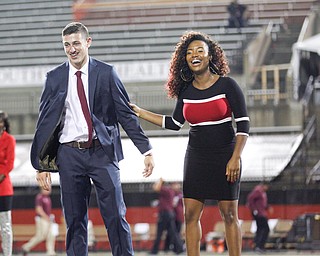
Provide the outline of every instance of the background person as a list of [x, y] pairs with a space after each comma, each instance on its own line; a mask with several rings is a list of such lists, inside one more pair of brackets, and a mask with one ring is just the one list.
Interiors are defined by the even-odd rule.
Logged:
[[35, 208], [36, 218], [35, 216], [36, 231], [35, 235], [26, 243], [22, 246], [23, 256], [27, 255], [30, 250], [40, 243], [45, 240], [46, 242], [46, 255], [51, 256], [56, 255], [55, 250], [55, 236], [52, 231], [52, 224], [54, 220], [54, 215], [51, 214], [52, 205], [50, 195], [52, 190], [45, 190], [41, 188], [35, 199]]
[[119, 162], [123, 157], [119, 125], [121, 125], [140, 152], [144, 157], [145, 169], [141, 172], [144, 177], [151, 176], [154, 164], [151, 152], [152, 148], [140, 125], [139, 120], [128, 104], [129, 98], [125, 88], [112, 65], [102, 62], [89, 56], [89, 51], [92, 41], [87, 28], [80, 22], [72, 22], [65, 27], [62, 32], [62, 42], [68, 61], [48, 72], [40, 103], [40, 113], [31, 150], [31, 163], [37, 171], [37, 179], [40, 186], [47, 191], [51, 185], [51, 171], [59, 171], [62, 203], [67, 231], [66, 240], [66, 251], [68, 256], [88, 256], [88, 208], [92, 185], [90, 181], [94, 182], [100, 212], [108, 233], [112, 254], [126, 256], [134, 254], [132, 246], [130, 227], [125, 218], [126, 210], [120, 179]]
[[[182, 240], [181, 236], [181, 232], [184, 221], [183, 204], [183, 195], [180, 182], [172, 182], [170, 187], [174, 190], [175, 194], [173, 200], [173, 204], [175, 216], [175, 223], [176, 231], [181, 240]], [[171, 243], [170, 233], [167, 233], [164, 249], [165, 252], [170, 250], [171, 246], [174, 246]]]
[[[249, 130], [249, 118], [247, 113], [244, 95], [235, 80], [226, 76], [229, 71], [227, 60], [221, 47], [206, 34], [192, 31], [183, 34], [171, 58], [169, 76], [167, 84], [168, 95], [177, 99], [176, 105], [171, 117], [150, 112], [133, 104], [131, 106], [139, 117], [166, 129], [179, 130], [187, 120], [190, 126], [189, 140], [185, 156], [183, 184], [183, 190], [185, 213], [186, 235], [187, 255], [200, 256], [200, 245], [202, 234], [200, 221], [206, 199], [218, 200], [219, 209], [225, 225], [227, 246], [229, 251], [229, 255], [236, 256], [241, 255], [241, 234], [238, 217], [238, 202], [240, 187], [241, 165], [241, 155], [247, 139]], [[236, 125], [236, 133], [233, 127], [233, 120]]]
[[247, 205], [250, 210], [253, 217], [256, 222], [257, 229], [255, 235], [254, 241], [255, 245], [255, 251], [260, 252], [265, 252], [265, 245], [270, 231], [268, 223], [268, 209], [271, 209], [268, 204], [267, 191], [269, 189], [269, 185], [265, 183], [262, 183], [256, 186], [255, 186], [253, 190], [248, 194], [247, 199]]
[[172, 244], [173, 248], [172, 248], [175, 253], [179, 254], [183, 252], [183, 244], [179, 235], [177, 231], [175, 221], [175, 217], [174, 202], [175, 192], [172, 187], [168, 184], [164, 184], [164, 180], [161, 178], [153, 184], [153, 190], [159, 193], [158, 215], [157, 230], [156, 238], [153, 245], [151, 252], [152, 255], [158, 254], [160, 244], [163, 233], [167, 230], [167, 235], [169, 238], [169, 244]]
[[9, 173], [13, 170], [14, 166], [15, 154], [15, 148], [16, 142], [14, 137], [10, 133], [10, 125], [8, 117], [6, 113], [0, 110], [0, 229], [2, 244], [1, 242], [3, 254], [5, 256], [12, 256], [12, 250], [13, 240], [11, 215], [13, 196], [14, 192]]
[[237, 0], [233, 0], [227, 7], [227, 10], [229, 14], [228, 23], [228, 27], [231, 28], [240, 28], [245, 26], [247, 21], [247, 17], [245, 15], [247, 7], [245, 5], [238, 3], [238, 1]]

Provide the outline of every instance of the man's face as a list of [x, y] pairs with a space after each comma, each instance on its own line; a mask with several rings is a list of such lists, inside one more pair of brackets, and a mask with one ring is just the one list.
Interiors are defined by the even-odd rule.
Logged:
[[83, 34], [81, 33], [73, 33], [75, 34], [66, 35], [62, 37], [65, 52], [70, 62], [75, 68], [80, 69], [87, 62], [88, 56], [88, 50], [90, 46], [92, 41], [92, 37], [85, 38]]

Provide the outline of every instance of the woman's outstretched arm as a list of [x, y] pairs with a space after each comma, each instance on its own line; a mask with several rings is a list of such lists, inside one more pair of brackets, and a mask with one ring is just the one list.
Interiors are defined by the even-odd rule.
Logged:
[[151, 112], [147, 110], [141, 108], [135, 104], [131, 103], [129, 103], [132, 109], [136, 114], [139, 117], [145, 120], [161, 127], [162, 127], [163, 123], [163, 121], [164, 115], [159, 114]]

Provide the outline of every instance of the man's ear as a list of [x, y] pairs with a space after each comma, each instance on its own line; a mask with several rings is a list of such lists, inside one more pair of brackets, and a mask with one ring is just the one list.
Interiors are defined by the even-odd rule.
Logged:
[[89, 36], [86, 40], [88, 48], [90, 47], [92, 42], [92, 38], [90, 37]]

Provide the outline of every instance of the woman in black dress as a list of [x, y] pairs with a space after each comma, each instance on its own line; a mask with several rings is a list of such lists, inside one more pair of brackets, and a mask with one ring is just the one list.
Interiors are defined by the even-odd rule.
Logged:
[[[186, 120], [190, 124], [189, 139], [185, 157], [183, 184], [183, 191], [185, 211], [187, 255], [192, 256], [200, 256], [200, 241], [202, 235], [200, 221], [206, 199], [218, 200], [219, 209], [225, 224], [226, 239], [229, 255], [236, 256], [241, 255], [241, 235], [238, 217], [238, 204], [241, 170], [241, 155], [247, 139], [249, 130], [249, 119], [243, 94], [237, 83], [231, 78], [226, 76], [229, 71], [227, 60], [221, 47], [206, 34], [191, 31], [184, 34], [175, 49], [170, 65], [169, 79], [166, 85], [169, 97], [178, 99], [172, 116], [160, 115], [140, 108], [132, 103], [131, 106], [138, 116], [143, 119], [167, 129], [179, 130]], [[236, 129], [232, 126], [233, 120], [236, 125]]]

